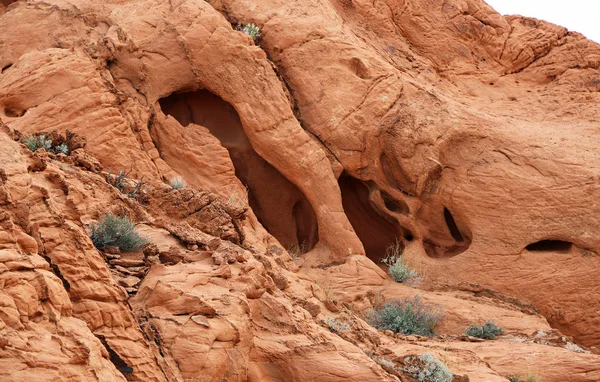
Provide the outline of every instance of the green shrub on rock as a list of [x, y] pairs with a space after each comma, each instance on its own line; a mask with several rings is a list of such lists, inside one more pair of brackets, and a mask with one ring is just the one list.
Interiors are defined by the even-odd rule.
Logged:
[[96, 224], [91, 225], [91, 235], [90, 237], [96, 248], [101, 249], [109, 247], [117, 247], [123, 251], [134, 251], [139, 249], [148, 242], [147, 240], [139, 235], [136, 231], [134, 223], [126, 217], [120, 217], [110, 214], [103, 218]]
[[482, 326], [471, 325], [466, 331], [465, 334], [469, 336], [485, 339], [489, 339], [491, 340], [496, 339], [497, 336], [504, 334], [504, 330], [495, 323], [491, 321], [488, 321]]
[[379, 329], [386, 330], [390, 330], [396, 333], [401, 333], [407, 335], [413, 334], [429, 336], [433, 335], [435, 327], [443, 315], [437, 308], [424, 304], [418, 295], [412, 299], [402, 300], [394, 300], [386, 302], [381, 308], [372, 310], [366, 317], [369, 324]]

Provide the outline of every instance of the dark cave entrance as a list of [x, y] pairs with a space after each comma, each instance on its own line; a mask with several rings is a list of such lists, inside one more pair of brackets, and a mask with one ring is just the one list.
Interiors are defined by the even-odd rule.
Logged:
[[[341, 190], [343, 206], [346, 214], [357, 235], [363, 244], [366, 254], [372, 261], [379, 265], [386, 254], [386, 249], [390, 246], [395, 244], [397, 239], [401, 238], [401, 229], [395, 224], [378, 213], [369, 200], [369, 190], [366, 184], [359, 180], [343, 173], [340, 177], [338, 182]], [[411, 240], [413, 235], [408, 234]]]
[[525, 249], [531, 252], [551, 252], [566, 253], [570, 252], [570, 251], [573, 246], [573, 244], [569, 242], [558, 240], [543, 240], [527, 245]]
[[215, 136], [228, 151], [234, 166], [236, 177], [247, 187], [250, 206], [260, 222], [279, 242], [287, 248], [298, 245], [305, 252], [313, 248], [318, 240], [318, 228], [315, 214], [309, 202], [300, 190], [254, 151], [244, 130], [238, 114], [230, 104], [205, 89], [192, 92], [175, 93], [158, 101], [164, 113], [173, 117], [185, 128], [200, 128], [194, 125], [204, 126]]

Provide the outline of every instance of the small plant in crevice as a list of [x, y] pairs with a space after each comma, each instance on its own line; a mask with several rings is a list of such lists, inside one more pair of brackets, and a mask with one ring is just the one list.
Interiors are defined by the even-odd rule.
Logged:
[[51, 140], [47, 139], [45, 135], [37, 135], [39, 136], [32, 135], [24, 140], [23, 143], [28, 147], [30, 151], [34, 152], [39, 149], [43, 148], [47, 151], [50, 151], [52, 144]]
[[464, 333], [469, 336], [474, 337], [493, 340], [498, 336], [504, 334], [504, 330], [499, 326], [495, 323], [491, 321], [487, 321], [481, 326], [471, 325]]
[[396, 282], [403, 283], [418, 278], [419, 274], [414, 270], [411, 269], [404, 259], [403, 254], [402, 256], [403, 248], [401, 241], [395, 240], [397, 241], [386, 249], [386, 256], [380, 261], [388, 266], [388, 271], [392, 277]]
[[136, 198], [144, 193], [144, 186], [145, 184], [143, 175], [139, 180], [129, 179], [128, 176], [131, 171], [127, 172], [121, 169], [118, 174], [114, 175], [109, 165], [105, 178], [107, 183], [118, 189], [121, 193], [126, 195], [131, 198]]
[[98, 223], [90, 226], [91, 233], [90, 237], [95, 247], [99, 249], [103, 249], [109, 247], [117, 247], [123, 251], [133, 251], [138, 250], [144, 245], [149, 242], [137, 233], [134, 223], [126, 217], [121, 217], [109, 214], [101, 219]]
[[[64, 154], [69, 154], [69, 149], [67, 144], [63, 143], [59, 144], [55, 144], [51, 138], [44, 134], [40, 134], [38, 135], [33, 135], [28, 137], [22, 141], [28, 148], [30, 151], [34, 152], [39, 149], [43, 149], [50, 153], [57, 154], [61, 153]], [[59, 141], [65, 138], [59, 137]], [[56, 133], [54, 136], [56, 137]]]
[[352, 329], [351, 328], [347, 323], [340, 320], [332, 317], [328, 317], [325, 321], [325, 323], [329, 328], [331, 332], [338, 333], [348, 330]]
[[249, 35], [254, 41], [256, 43], [258, 42], [261, 36], [260, 33], [260, 28], [256, 25], [253, 23], [248, 23], [250, 24], [241, 25], [243, 24], [238, 24], [236, 29], [240, 31], [245, 34]]
[[305, 253], [305, 247], [304, 243], [300, 244], [294, 244], [286, 247], [286, 250], [289, 254], [294, 262], [297, 263], [303, 253]]
[[430, 354], [428, 353], [418, 356], [410, 356], [405, 358], [404, 361], [405, 366], [403, 370], [414, 378], [421, 382], [451, 382], [453, 379], [453, 375], [444, 363], [437, 358]]
[[374, 309], [367, 314], [366, 319], [369, 324], [381, 330], [390, 330], [395, 333], [401, 333], [405, 335], [409, 335], [414, 334], [419, 335], [430, 336], [434, 335], [434, 329], [442, 317], [441, 311], [436, 307], [423, 303], [418, 295], [412, 299], [400, 300], [392, 300], [385, 303], [382, 307]]
[[179, 176], [172, 178], [169, 182], [170, 186], [175, 190], [178, 190], [186, 188], [187, 186], [184, 180]]
[[56, 145], [58, 146], [54, 147], [54, 152], [57, 154], [61, 153], [64, 154], [68, 154], [68, 147], [66, 144], [62, 144], [60, 145]]

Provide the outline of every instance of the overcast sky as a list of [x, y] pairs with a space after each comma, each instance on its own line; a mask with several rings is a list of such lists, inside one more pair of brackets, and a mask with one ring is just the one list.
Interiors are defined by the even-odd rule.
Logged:
[[565, 27], [571, 31], [575, 31], [581, 33], [590, 39], [600, 43], [600, 0], [520, 0], [484, 0], [499, 13], [505, 15], [517, 14], [544, 20]]

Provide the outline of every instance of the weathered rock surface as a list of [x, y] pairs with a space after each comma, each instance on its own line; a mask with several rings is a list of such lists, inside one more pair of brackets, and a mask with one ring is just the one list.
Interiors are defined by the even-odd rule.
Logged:
[[[498, 14], [482, 1], [361, 1], [198, 0], [148, 1], [30, 0], [0, 3], [0, 380], [170, 381], [399, 380], [405, 356], [432, 352], [457, 375], [468, 375], [469, 381], [493, 381], [534, 371], [545, 381], [600, 381], [600, 303], [597, 271], [600, 267], [600, 46], [571, 31], [539, 20]], [[418, 295], [445, 310], [437, 339], [390, 336], [365, 324], [362, 313], [388, 299]], [[152, 245], [133, 253], [96, 249], [88, 237], [89, 225], [108, 213], [129, 216]], [[423, 275], [419, 290], [392, 282], [378, 265], [387, 247], [398, 240], [409, 262]], [[31, 152], [21, 143], [28, 135], [55, 132], [85, 139], [70, 141], [68, 153]], [[502, 339], [483, 343], [460, 340], [467, 325], [494, 319], [508, 332]], [[121, 170], [143, 187], [129, 196], [106, 182], [108, 169], [113, 175]], [[232, 26], [254, 22], [261, 30], [259, 46]], [[165, 183], [180, 175], [188, 186], [176, 191]], [[332, 317], [350, 328], [334, 331], [327, 323]]]

